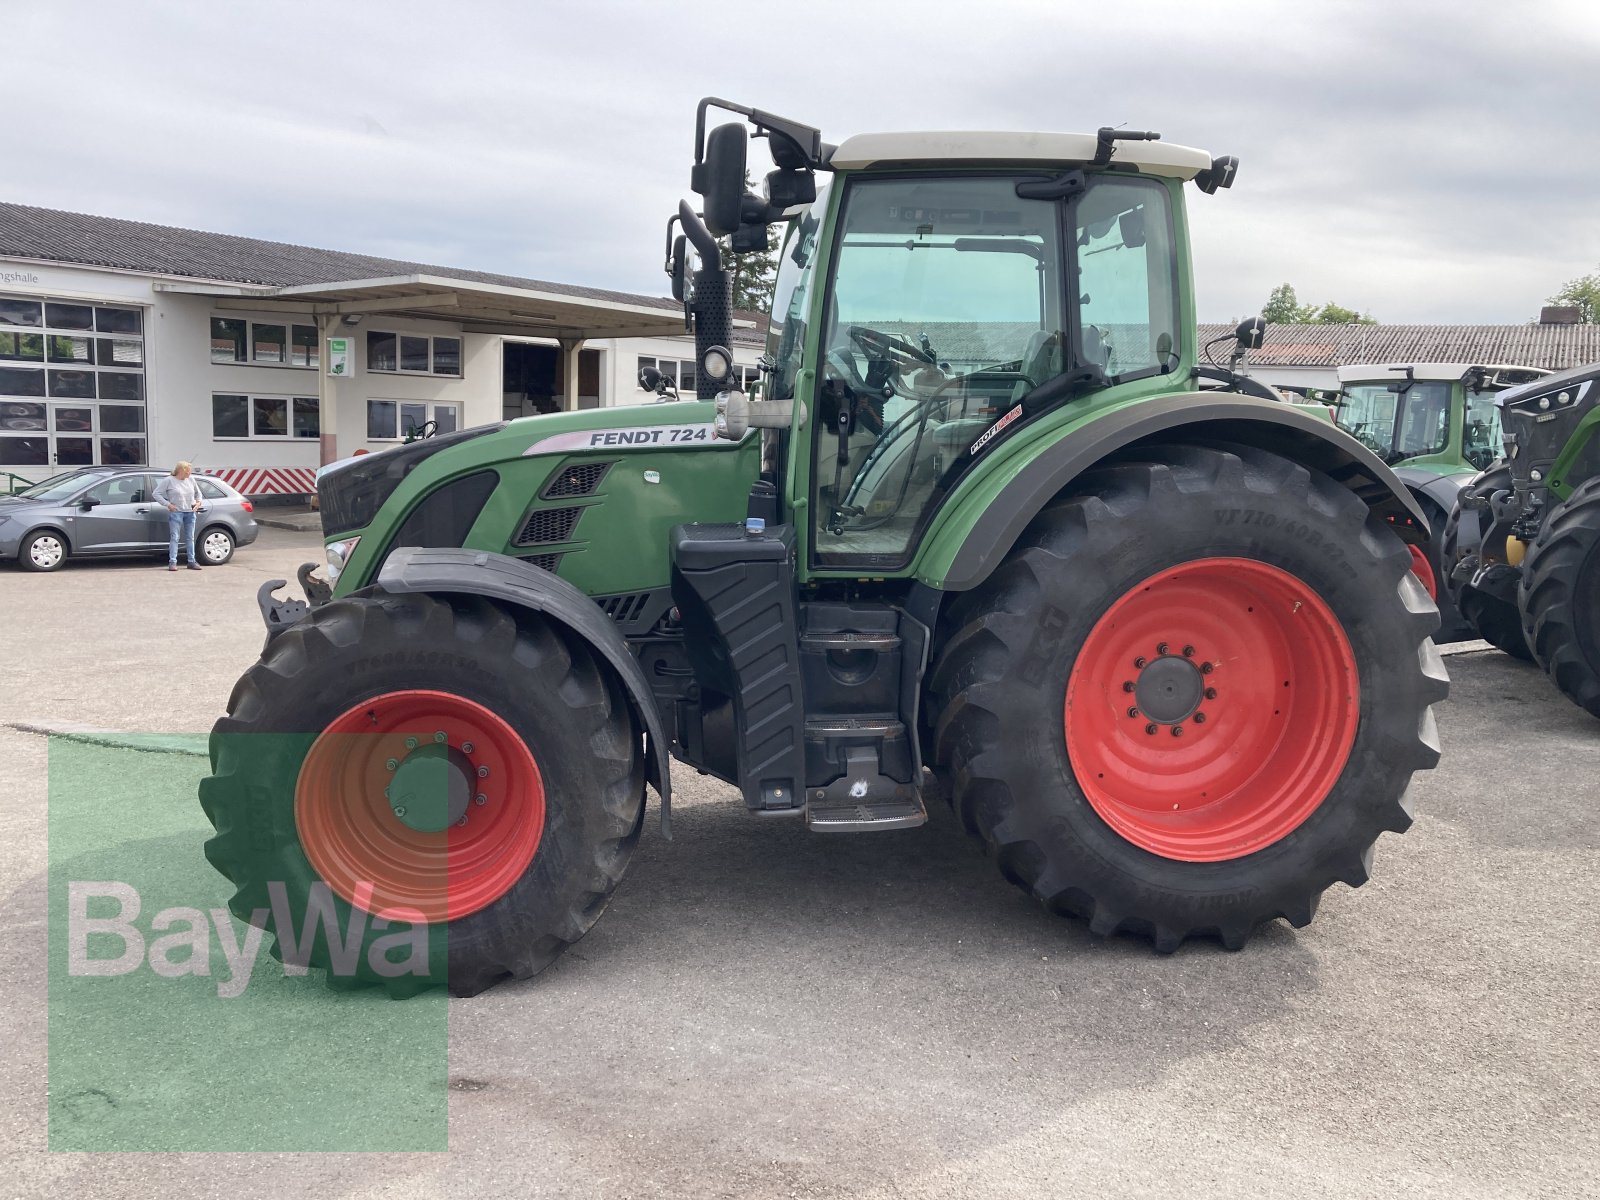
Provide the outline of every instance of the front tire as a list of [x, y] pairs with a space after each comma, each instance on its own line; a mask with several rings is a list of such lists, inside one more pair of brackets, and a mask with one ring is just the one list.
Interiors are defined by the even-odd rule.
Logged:
[[52, 530], [44, 530], [34, 533], [25, 539], [19, 548], [18, 561], [25, 570], [42, 573], [56, 571], [64, 566], [69, 554], [66, 537]]
[[1600, 718], [1600, 478], [1589, 480], [1552, 511], [1524, 560], [1519, 598], [1526, 638], [1539, 664], [1565, 695], [1591, 714]]
[[1364, 883], [1377, 835], [1410, 825], [1404, 794], [1413, 772], [1435, 766], [1439, 752], [1431, 705], [1446, 695], [1447, 677], [1430, 639], [1438, 614], [1412, 571], [1408, 548], [1348, 490], [1325, 476], [1263, 451], [1182, 447], [1157, 448], [1097, 471], [1037, 518], [986, 584], [958, 600], [932, 682], [938, 718], [934, 753], [953, 778], [952, 799], [966, 825], [994, 854], [1003, 873], [1053, 910], [1087, 916], [1094, 934], [1135, 931], [1169, 952], [1191, 935], [1213, 934], [1231, 949], [1241, 947], [1260, 923], [1282, 916], [1298, 927], [1310, 922], [1321, 893], [1334, 882]]
[[[309, 964], [329, 969], [331, 987], [373, 982], [400, 996], [443, 982], [458, 996], [540, 972], [595, 923], [622, 877], [640, 834], [644, 809], [643, 761], [630, 709], [614, 678], [579, 638], [534, 614], [513, 613], [479, 597], [396, 595], [375, 591], [323, 605], [268, 643], [261, 660], [240, 679], [210, 739], [212, 777], [201, 782], [201, 804], [218, 832], [206, 845], [206, 857], [237, 886], [230, 910], [274, 933], [274, 955], [285, 958], [284, 917], [292, 946], [314, 910], [328, 906], [340, 931], [356, 920], [359, 948], [341, 961], [322, 936], [309, 946]], [[400, 928], [426, 938], [426, 971], [396, 972], [374, 948], [375, 940]], [[386, 908], [414, 914], [383, 929], [374, 919]]]

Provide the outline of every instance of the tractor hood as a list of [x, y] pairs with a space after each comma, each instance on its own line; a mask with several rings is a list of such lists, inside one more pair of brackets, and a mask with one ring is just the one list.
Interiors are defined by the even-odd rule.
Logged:
[[523, 456], [563, 454], [593, 450], [609, 452], [654, 449], [663, 447], [710, 443], [713, 439], [714, 404], [709, 401], [682, 401], [544, 415], [516, 420], [507, 427], [507, 433], [526, 440]]

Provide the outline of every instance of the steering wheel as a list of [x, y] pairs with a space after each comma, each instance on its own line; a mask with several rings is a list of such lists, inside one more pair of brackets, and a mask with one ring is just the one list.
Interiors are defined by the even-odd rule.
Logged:
[[922, 348], [902, 338], [869, 327], [852, 325], [848, 330], [848, 335], [868, 358], [885, 359], [901, 366], [937, 366], [935, 356]]

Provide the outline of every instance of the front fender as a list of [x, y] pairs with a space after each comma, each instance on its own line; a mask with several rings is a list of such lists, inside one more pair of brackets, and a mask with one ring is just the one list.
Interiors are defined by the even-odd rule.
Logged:
[[1055, 441], [1029, 449], [1031, 456], [1019, 466], [997, 463], [996, 469], [973, 481], [943, 513], [927, 541], [928, 549], [915, 572], [920, 581], [945, 591], [969, 590], [986, 580], [1033, 518], [1077, 477], [1112, 454], [1141, 441], [1204, 441], [1243, 444], [1275, 452], [1331, 476], [1359, 496], [1373, 512], [1390, 521], [1406, 542], [1425, 545], [1429, 530], [1425, 515], [1408, 489], [1378, 456], [1335, 425], [1309, 415], [1288, 404], [1248, 396], [1187, 393], [1138, 401], [1066, 427]]
[[646, 732], [647, 750], [646, 776], [662, 799], [662, 835], [670, 837], [670, 775], [668, 745], [650, 688], [617, 626], [588, 595], [554, 574], [509, 556], [473, 549], [405, 547], [391, 551], [375, 584], [391, 593], [473, 594], [547, 616], [587, 643], [617, 674], [641, 727]]

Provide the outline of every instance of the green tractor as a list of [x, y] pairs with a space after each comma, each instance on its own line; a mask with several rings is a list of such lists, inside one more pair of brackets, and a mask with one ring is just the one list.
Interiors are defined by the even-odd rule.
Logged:
[[[813, 127], [711, 99], [700, 104], [692, 185], [703, 211], [684, 203], [668, 228], [669, 270], [696, 331], [698, 400], [539, 416], [437, 436], [327, 468], [318, 482], [329, 566], [300, 569], [309, 602], [260, 597], [269, 639], [216, 725], [202, 803], [217, 832], [206, 855], [236, 886], [232, 911], [274, 932], [282, 957], [402, 993], [442, 981], [459, 995], [537, 973], [592, 926], [624, 875], [654, 787], [667, 832], [672, 763], [733, 784], [751, 814], [838, 835], [919, 827], [937, 790], [1012, 882], [1101, 935], [1130, 932], [1168, 953], [1195, 935], [1238, 949], [1264, 921], [1310, 922], [1326, 887], [1366, 881], [1377, 836], [1409, 827], [1408, 781], [1440, 756], [1432, 711], [1448, 684], [1431, 640], [1439, 614], [1411, 567], [1429, 526], [1415, 498], [1374, 452], [1324, 419], [1245, 391], [1200, 390], [1184, 185], [1209, 193], [1233, 183], [1237, 162], [1133, 132], [870, 134], [829, 145]], [[729, 281], [721, 247], [756, 248], [784, 225], [761, 400], [731, 383]], [[743, 186], [750, 135], [766, 138], [775, 167], [757, 196]], [[742, 118], [705, 131], [711, 107]]]
[[[1427, 516], [1432, 533], [1416, 568], [1433, 595], [1448, 589], [1451, 572], [1444, 545], [1446, 524], [1463, 487], [1502, 454], [1500, 416], [1495, 397], [1504, 389], [1541, 377], [1549, 372], [1517, 366], [1420, 363], [1394, 366], [1352, 365], [1339, 368], [1340, 391], [1336, 406], [1338, 424], [1390, 464]], [[1474, 635], [1454, 603], [1442, 603], [1441, 641]]]
[[1462, 612], [1481, 637], [1518, 658], [1536, 660], [1570, 699], [1600, 718], [1600, 363], [1536, 379], [1500, 394], [1506, 455], [1468, 483], [1446, 528], [1453, 583]]

